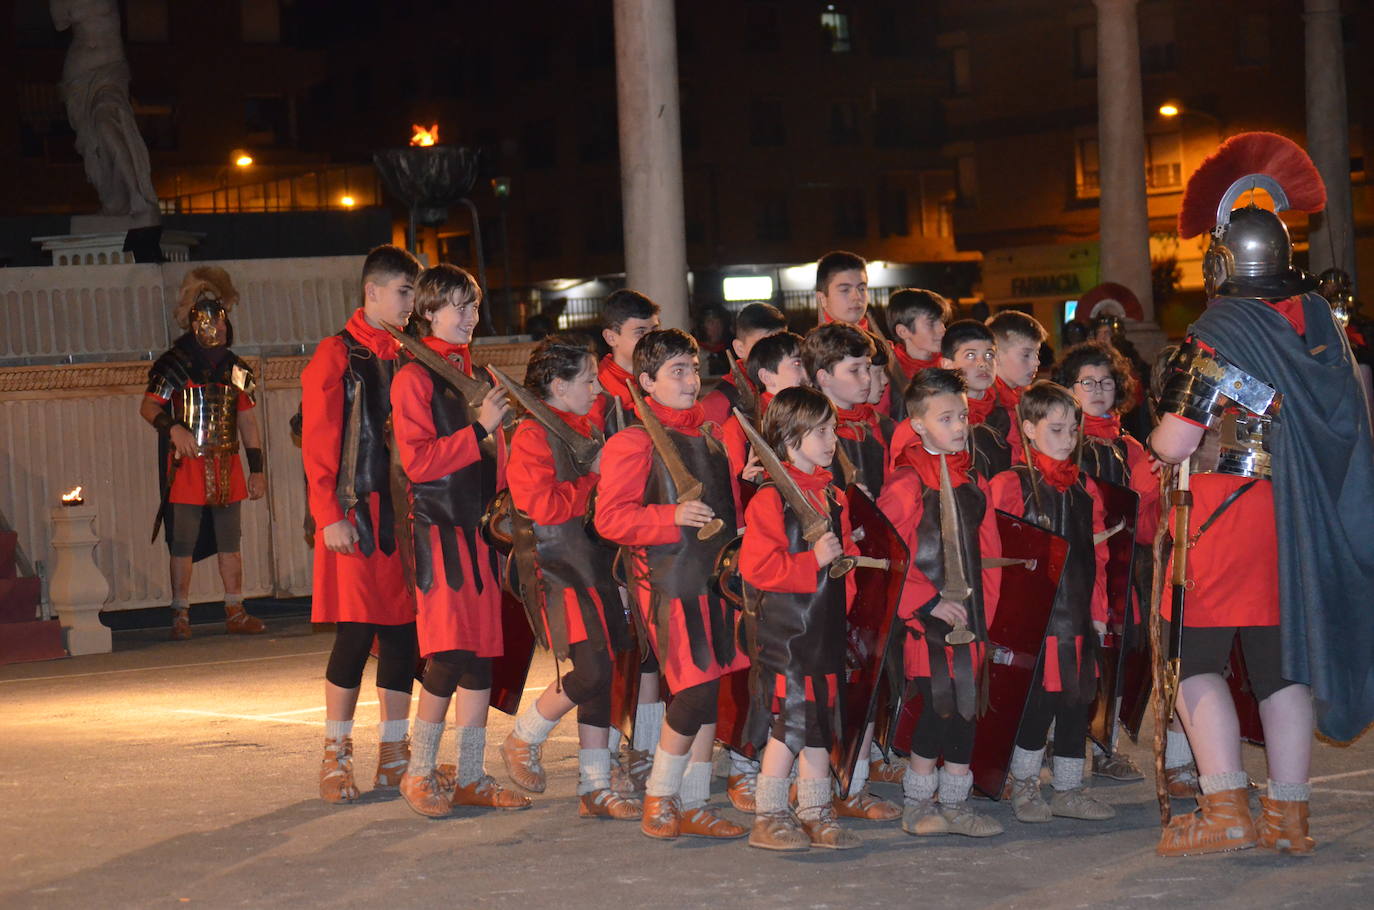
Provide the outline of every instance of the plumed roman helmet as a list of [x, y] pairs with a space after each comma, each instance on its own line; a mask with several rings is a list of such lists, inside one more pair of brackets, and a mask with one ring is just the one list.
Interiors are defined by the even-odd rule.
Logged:
[[201, 266], [189, 271], [183, 280], [173, 318], [182, 329], [194, 332], [199, 342], [207, 348], [231, 342], [232, 328], [226, 333], [227, 339], [219, 339], [214, 328], [218, 317], [224, 315], [227, 325], [229, 315], [239, 299], [239, 294], [225, 269], [212, 266]]

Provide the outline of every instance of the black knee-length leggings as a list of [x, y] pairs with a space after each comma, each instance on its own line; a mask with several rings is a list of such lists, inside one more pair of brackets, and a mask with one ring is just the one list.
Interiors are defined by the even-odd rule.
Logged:
[[395, 626], [369, 623], [337, 622], [336, 635], [326, 670], [326, 680], [339, 688], [355, 689], [360, 686], [374, 637], [378, 642], [378, 661], [376, 673], [376, 684], [379, 688], [408, 693], [412, 692], [418, 660], [418, 645], [415, 622]]

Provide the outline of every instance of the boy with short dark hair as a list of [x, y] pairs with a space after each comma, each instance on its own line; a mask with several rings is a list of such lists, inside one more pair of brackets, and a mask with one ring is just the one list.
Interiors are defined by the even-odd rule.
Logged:
[[[589, 413], [590, 419], [608, 438], [633, 421], [634, 407], [626, 384], [632, 379], [634, 349], [640, 339], [660, 326], [659, 306], [645, 295], [631, 289], [619, 289], [608, 296], [603, 307], [602, 320], [602, 338], [611, 351], [601, 359], [597, 374], [601, 390]], [[659, 668], [651, 651], [643, 660], [638, 691], [639, 701], [633, 726], [634, 740], [625, 751], [621, 752], [619, 730], [612, 726], [610, 734], [610, 750], [618, 759], [618, 784], [640, 792], [650, 771], [651, 760], [657, 745], [657, 732], [662, 724], [664, 705], [659, 696]]]
[[[697, 342], [677, 329], [648, 332], [634, 348], [634, 379], [644, 391], [644, 421], [657, 421], [668, 437], [669, 461], [644, 426], [629, 426], [609, 439], [604, 449], [594, 527], [602, 537], [626, 548], [634, 600], [673, 697], [665, 716], [646, 791], [641, 829], [649, 837], [671, 839], [683, 834], [716, 838], [743, 837], [748, 831], [716, 815], [708, 807], [720, 678], [747, 665], [747, 657], [736, 648], [734, 612], [711, 583], [716, 557], [733, 536], [737, 521], [738, 489], [724, 451], [697, 400], [700, 384]], [[689, 481], [673, 466], [678, 461], [702, 488], [701, 498], [678, 503], [678, 485]]]
[[866, 331], [870, 328], [867, 316], [868, 303], [867, 262], [862, 256], [846, 251], [833, 251], [826, 254], [818, 261], [815, 288], [819, 325], [835, 322], [848, 323]]
[[1035, 318], [1023, 312], [1008, 309], [1000, 311], [987, 320], [986, 324], [994, 339], [996, 356], [996, 379], [994, 387], [998, 408], [1006, 414], [988, 417], [1000, 432], [1005, 425], [1004, 435], [1010, 446], [1013, 463], [1024, 460], [1020, 434], [1020, 422], [1016, 413], [1016, 406], [1022, 389], [1033, 383], [1040, 368], [1040, 349], [1048, 337], [1047, 331]]
[[[1000, 543], [987, 480], [974, 471], [967, 447], [968, 415], [965, 380], [957, 370], [930, 368], [916, 372], [906, 392], [907, 413], [917, 435], [894, 459], [894, 467], [878, 504], [908, 546], [911, 558], [897, 615], [907, 626], [904, 648], [905, 675], [921, 697], [921, 711], [911, 740], [909, 766], [902, 782], [904, 795], [903, 830], [916, 837], [949, 834], [982, 837], [1003, 833], [1000, 823], [967, 807], [972, 781], [970, 767], [987, 646], [987, 631], [996, 610], [1000, 570], [982, 568], [982, 558], [1000, 555]], [[956, 601], [944, 598], [947, 559], [958, 557], [969, 587], [967, 599]], [[975, 634], [968, 644], [946, 645], [945, 635], [965, 627]], [[945, 480], [956, 516], [944, 515]], [[957, 528], [956, 540], [947, 539], [947, 524]], [[958, 546], [957, 553], [945, 553], [950, 546]]]
[[600, 361], [597, 377], [603, 389], [590, 414], [592, 420], [609, 437], [629, 422], [633, 407], [626, 384], [632, 377], [634, 348], [640, 339], [660, 326], [659, 306], [642, 293], [628, 289], [619, 289], [610, 294], [603, 305], [602, 320], [602, 338], [610, 350]]
[[[773, 397], [781, 390], [807, 384], [807, 377], [801, 359], [801, 336], [785, 331], [765, 337], [753, 346], [746, 361], [746, 374], [749, 380], [759, 391], [757, 414], [746, 415], [757, 422], [762, 420]], [[730, 459], [732, 474], [753, 481], [761, 470], [757, 463], [750, 464], [748, 440], [738, 421], [732, 414], [722, 425], [722, 439]]]
[[[841, 322], [831, 322], [811, 330], [802, 342], [802, 360], [812, 384], [822, 391], [838, 411], [836, 459], [832, 466], [837, 483], [844, 486], [854, 483], [875, 500], [881, 494], [887, 462], [887, 445], [893, 430], [892, 421], [869, 403], [872, 381], [871, 361], [876, 349], [872, 336], [853, 325]], [[847, 799], [836, 799], [836, 810], [842, 816], [891, 821], [900, 816], [900, 808], [867, 792], [867, 784], [871, 770], [890, 772], [881, 779], [897, 776], [896, 765], [886, 763], [868, 742], [870, 761], [859, 761]]]
[[[771, 304], [756, 302], [743, 307], [735, 318], [735, 333], [731, 346], [734, 357], [733, 366], [720, 380], [712, 391], [703, 398], [702, 402], [707, 420], [721, 426], [731, 417], [731, 409], [740, 405], [745, 398], [757, 398], [760, 386], [747, 374], [747, 361], [754, 346], [761, 340], [787, 330], [786, 316]], [[742, 391], [736, 387], [742, 379], [752, 384], [751, 388]]]
[[908, 384], [919, 370], [939, 366], [942, 342], [951, 313], [949, 300], [934, 291], [916, 288], [904, 288], [892, 293], [887, 308], [888, 325], [893, 337], [896, 363]]
[[[302, 456], [307, 483], [307, 504], [314, 523], [312, 622], [335, 623], [335, 637], [325, 674], [325, 751], [320, 776], [320, 797], [330, 803], [351, 802], [360, 796], [353, 774], [351, 732], [362, 679], [374, 639], [379, 644], [376, 678], [380, 719], [380, 751], [374, 786], [391, 790], [399, 785], [410, 756], [407, 731], [417, 655], [414, 598], [409, 590], [396, 538], [394, 515], [406, 505], [391, 501], [390, 387], [398, 365], [398, 345], [384, 326], [404, 327], [411, 314], [420, 263], [406, 251], [389, 245], [375, 248], [366, 257], [362, 272], [362, 303], [339, 333], [322, 340], [302, 374]], [[354, 477], [339, 477], [347, 464], [355, 465]]]
[[[1113, 808], [1088, 794], [1083, 783], [1084, 758], [1091, 705], [1097, 690], [1096, 642], [1106, 628], [1107, 606], [1105, 577], [1107, 546], [1096, 538], [1105, 531], [1105, 509], [1094, 482], [1080, 471], [1073, 457], [1078, 441], [1079, 405], [1067, 388], [1044, 380], [1030, 385], [1020, 397], [1019, 409], [1027, 461], [991, 479], [992, 506], [1068, 539], [1069, 547], [1046, 632], [1042, 656], [1018, 733], [1010, 765], [1012, 810], [1019, 821], [1027, 823], [1047, 822], [1054, 816], [1100, 821], [1116, 816]], [[1053, 799], [1047, 804], [1040, 793], [1039, 774], [1051, 722], [1055, 725]]]

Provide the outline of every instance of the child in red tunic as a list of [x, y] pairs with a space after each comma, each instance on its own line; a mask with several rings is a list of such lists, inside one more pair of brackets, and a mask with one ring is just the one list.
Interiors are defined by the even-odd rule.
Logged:
[[[400, 368], [392, 385], [393, 421], [397, 453], [409, 482], [420, 654], [428, 659], [412, 732], [412, 762], [401, 783], [402, 793], [414, 811], [433, 818], [448, 815], [452, 806], [479, 806], [512, 809], [528, 808], [530, 800], [501, 788], [484, 769], [485, 734], [491, 685], [491, 658], [502, 655], [501, 586], [495, 555], [480, 533], [480, 521], [494, 495], [505, 486], [505, 445], [501, 425], [509, 406], [504, 388], [493, 386], [477, 407], [467, 402], [435, 372], [416, 361]], [[478, 321], [481, 292], [473, 277], [461, 269], [445, 264], [424, 271], [416, 284], [416, 314], [429, 331], [423, 343], [470, 376], [472, 368], [468, 345]], [[454, 779], [434, 769], [448, 708], [455, 691], [458, 754]]]
[[[959, 371], [929, 368], [916, 373], [906, 391], [906, 412], [917, 436], [894, 460], [894, 468], [878, 504], [905, 542], [912, 557], [897, 614], [909, 630], [904, 643], [905, 674], [921, 696], [921, 712], [911, 740], [909, 767], [904, 776], [903, 831], [916, 836], [951, 834], [979, 837], [998, 835], [1004, 830], [998, 822], [971, 809], [967, 803], [973, 781], [970, 770], [987, 636], [998, 602], [1000, 570], [981, 568], [982, 558], [999, 556], [1000, 544], [987, 481], [974, 472], [967, 448], [968, 424], [965, 384]], [[966, 600], [954, 601], [942, 597], [946, 562], [941, 464], [946, 468], [957, 517], [960, 554], [969, 592]], [[952, 629], [966, 627], [976, 634], [972, 643], [950, 646], [943, 639]]]
[[[772, 449], [785, 455], [784, 471], [814, 508], [828, 519], [831, 529], [810, 545], [805, 541], [799, 517], [786, 504], [774, 483], [766, 481], [749, 503], [739, 563], [747, 599], [756, 599], [758, 616], [751, 680], [752, 697], [746, 737], [763, 751], [757, 790], [757, 811], [749, 845], [772, 850], [805, 850], [813, 845], [842, 850], [859, 846], [860, 840], [837, 823], [830, 782], [830, 750], [843, 730], [841, 711], [845, 673], [846, 615], [855, 593], [850, 578], [831, 579], [826, 568], [844, 553], [856, 554], [844, 492], [831, 483], [831, 475], [823, 466], [833, 460], [835, 445], [835, 410], [826, 397], [809, 387], [781, 390], [764, 418], [762, 432]], [[789, 772], [799, 758], [796, 815], [789, 807]]]
[[[737, 527], [738, 488], [714, 428], [706, 427], [697, 395], [700, 387], [696, 342], [678, 329], [649, 332], [634, 349], [635, 379], [645, 392], [645, 405], [661, 425], [689, 474], [703, 486], [700, 498], [678, 503], [677, 490], [685, 479], [670, 472], [646, 429], [631, 425], [608, 440], [604, 451], [595, 525], [601, 536], [627, 549], [634, 599], [673, 698], [667, 710], [646, 791], [642, 831], [653, 838], [674, 838], [682, 834], [709, 837], [741, 837], [747, 830], [720, 817], [707, 808], [720, 677], [748, 664], [746, 656], [736, 647], [733, 610], [712, 585], [713, 563]], [[701, 541], [700, 531], [718, 521], [724, 525]]]
[[[1097, 688], [1096, 642], [1106, 628], [1107, 611], [1105, 577], [1107, 546], [1095, 538], [1105, 530], [1104, 508], [1094, 482], [1080, 471], [1073, 458], [1078, 436], [1079, 406], [1068, 390], [1050, 381], [1039, 381], [1027, 388], [1020, 400], [1021, 429], [1029, 462], [997, 475], [991, 482], [993, 506], [1068, 539], [1069, 549], [1046, 632], [1043, 655], [1017, 737], [1010, 765], [1013, 811], [1019, 822], [1047, 822], [1053, 816], [1102, 821], [1116, 816], [1113, 808], [1089, 795], [1083, 784], [1084, 757], [1090, 708]], [[1041, 795], [1039, 775], [1050, 724], [1055, 723], [1053, 799], [1047, 804]]]
[[[398, 345], [382, 326], [403, 326], [411, 314], [414, 284], [421, 267], [411, 254], [393, 246], [381, 246], [369, 252], [362, 271], [363, 303], [340, 333], [322, 340], [302, 374], [302, 455], [307, 483], [308, 506], [314, 523], [312, 622], [335, 623], [336, 635], [325, 676], [326, 742], [320, 785], [321, 797], [328, 802], [353, 801], [359, 794], [352, 771], [352, 725], [363, 674], [374, 639], [378, 642], [377, 684], [380, 719], [380, 751], [375, 787], [398, 787], [410, 755], [406, 737], [416, 661], [415, 608], [405, 577], [395, 533], [395, 511], [405, 504], [392, 502], [390, 484], [391, 456], [387, 441], [391, 409], [390, 386], [397, 364]], [[354, 501], [340, 496], [340, 471], [349, 461], [355, 465], [354, 478], [343, 478]], [[359, 415], [356, 435], [349, 431], [351, 413]], [[343, 453], [346, 434], [355, 454]]]
[[[756, 415], [745, 413], [752, 421], [761, 421], [772, 398], [783, 389], [806, 384], [807, 379], [800, 357], [801, 336], [786, 331], [767, 336], [752, 347], [746, 365], [748, 379], [760, 390]], [[750, 455], [747, 438], [737, 419], [732, 414], [722, 423], [722, 435], [733, 475], [752, 482], [762, 474], [762, 467]]]
[[[634, 406], [626, 384], [632, 377], [634, 349], [640, 339], [660, 326], [659, 306], [644, 295], [629, 289], [620, 289], [609, 295], [604, 304], [602, 318], [602, 339], [611, 351], [599, 361], [598, 378], [602, 390], [594, 402], [590, 414], [591, 421], [609, 438], [633, 420]], [[633, 741], [621, 753], [619, 731], [612, 727], [609, 749], [619, 756], [619, 775], [627, 786], [635, 792], [642, 792], [657, 744], [665, 707], [659, 693], [659, 667], [653, 653], [648, 653], [641, 665], [638, 692], [639, 701], [633, 725]]]
[[[1139, 641], [1149, 636], [1144, 621], [1147, 614], [1139, 605], [1149, 602], [1152, 576], [1152, 546], [1159, 519], [1160, 484], [1142, 444], [1122, 428], [1121, 416], [1134, 407], [1137, 383], [1129, 362], [1109, 344], [1087, 341], [1067, 349], [1055, 366], [1055, 381], [1070, 389], [1082, 408], [1081, 468], [1091, 477], [1135, 491], [1139, 497], [1135, 536], [1131, 606], [1129, 615], [1110, 615], [1110, 624], [1121, 634], [1128, 623], [1132, 639]], [[1093, 774], [1124, 781], [1141, 780], [1144, 775], [1129, 757], [1113, 748], [1110, 755], [1093, 742]], [[1119, 719], [1112, 729], [1113, 745], [1119, 728]]]
[[889, 394], [890, 402], [889, 415], [896, 421], [905, 417], [904, 392], [916, 373], [923, 369], [940, 366], [943, 339], [952, 311], [947, 299], [933, 291], [917, 288], [906, 288], [895, 291], [890, 295], [887, 307], [887, 323], [892, 339], [889, 345], [892, 351], [893, 367], [889, 372], [894, 381], [901, 380]]
[[[787, 321], [783, 313], [772, 305], [762, 302], [749, 304], [741, 309], [735, 320], [735, 335], [731, 343], [735, 367], [723, 376], [714, 389], [701, 400], [706, 420], [723, 426], [731, 416], [731, 410], [747, 398], [757, 398], [761, 393], [761, 387], [747, 369], [748, 358], [756, 344], [768, 337], [787, 330]], [[750, 386], [746, 389], [736, 388], [742, 377]]]
[[1012, 463], [1024, 462], [1017, 405], [1022, 390], [1034, 382], [1039, 369], [1039, 351], [1048, 338], [1048, 332], [1033, 316], [1017, 310], [1005, 309], [986, 320], [986, 325], [995, 342], [996, 378], [994, 386], [997, 402], [994, 413], [987, 419], [992, 426], [1002, 432], [1011, 448]]
[[511, 563], [526, 610], [559, 661], [570, 659], [572, 666], [521, 713], [500, 751], [512, 781], [533, 792], [544, 792], [547, 780], [540, 759], [541, 746], [562, 717], [576, 707], [579, 743], [579, 813], [582, 817], [641, 818], [640, 800], [624, 798], [611, 790], [611, 757], [608, 745], [614, 653], [629, 651], [633, 644], [619, 588], [613, 579], [613, 550], [592, 537], [585, 526], [589, 505], [600, 476], [600, 435], [586, 415], [600, 391], [594, 354], [571, 338], [550, 335], [535, 349], [526, 368], [525, 386], [548, 405], [548, 418], [562, 422], [569, 431], [596, 443], [596, 457], [589, 465], [578, 459], [572, 445], [535, 417], [525, 417], [513, 435], [507, 473], [512, 499], [514, 548]]

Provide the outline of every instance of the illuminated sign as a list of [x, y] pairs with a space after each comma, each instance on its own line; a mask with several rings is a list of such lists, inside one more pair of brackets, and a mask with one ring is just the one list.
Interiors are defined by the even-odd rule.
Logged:
[[723, 278], [722, 289], [724, 300], [731, 302], [769, 300], [773, 297], [774, 289], [772, 276], [735, 276]]

